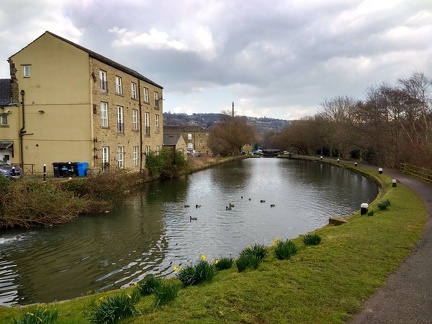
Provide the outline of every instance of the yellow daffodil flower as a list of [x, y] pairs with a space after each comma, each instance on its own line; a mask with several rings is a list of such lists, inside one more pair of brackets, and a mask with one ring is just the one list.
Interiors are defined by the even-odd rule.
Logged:
[[201, 260], [203, 260], [203, 262], [206, 258], [207, 257], [203, 254], [202, 256], [201, 254]]
[[217, 258], [214, 262], [215, 266], [216, 265], [220, 262], [219, 261]]
[[127, 294], [127, 296], [130, 300], [132, 298], [130, 294]]
[[174, 269], [173, 267], [174, 271], [178, 271], [179, 269], [179, 267], [175, 266], [174, 265]]

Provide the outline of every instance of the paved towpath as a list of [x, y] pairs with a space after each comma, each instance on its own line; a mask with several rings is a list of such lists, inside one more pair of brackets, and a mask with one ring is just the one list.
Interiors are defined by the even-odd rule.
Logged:
[[370, 324], [431, 324], [432, 322], [432, 186], [400, 173], [390, 170], [384, 170], [383, 172], [410, 188], [421, 196], [426, 206], [427, 218], [425, 227], [420, 239], [413, 251], [403, 262], [397, 271], [388, 276], [386, 285], [379, 289], [371, 298], [364, 302], [362, 311], [353, 318], [349, 323], [352, 324], [361, 324], [365, 323]]

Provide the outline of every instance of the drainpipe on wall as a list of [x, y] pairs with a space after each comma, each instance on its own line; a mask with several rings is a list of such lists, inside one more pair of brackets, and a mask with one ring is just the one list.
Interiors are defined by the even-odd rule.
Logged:
[[23, 144], [23, 136], [24, 136], [26, 132], [25, 127], [25, 101], [24, 103], [25, 91], [23, 90], [20, 91], [21, 97], [22, 117], [22, 126], [19, 132], [20, 144], [20, 165], [23, 173], [24, 173], [24, 169]]

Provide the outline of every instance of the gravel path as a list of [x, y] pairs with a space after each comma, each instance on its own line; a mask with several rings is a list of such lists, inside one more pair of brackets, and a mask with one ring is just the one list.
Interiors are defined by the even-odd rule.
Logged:
[[[418, 243], [411, 254], [404, 260], [399, 269], [388, 277], [386, 285], [379, 289], [371, 298], [364, 302], [361, 312], [356, 315], [349, 323], [353, 324], [364, 323], [371, 324], [386, 323], [417, 324], [432, 323], [432, 186], [423, 183], [415, 179], [392, 170], [384, 170], [384, 172], [408, 187], [420, 195], [423, 199], [426, 206], [427, 218], [425, 228]], [[368, 167], [363, 164], [362, 167]]]

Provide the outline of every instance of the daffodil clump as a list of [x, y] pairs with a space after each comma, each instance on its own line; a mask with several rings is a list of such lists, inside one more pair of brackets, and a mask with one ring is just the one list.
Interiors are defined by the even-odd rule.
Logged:
[[241, 272], [249, 268], [257, 269], [259, 265], [266, 256], [267, 254], [267, 250], [264, 245], [256, 244], [252, 246], [249, 246], [241, 251], [239, 257], [236, 261], [236, 265], [239, 272]]
[[148, 276], [143, 280], [136, 283], [135, 284], [140, 292], [141, 296], [145, 296], [150, 295], [153, 293], [156, 288], [160, 287], [162, 283], [162, 279], [154, 277], [155, 276]]
[[91, 323], [97, 324], [106, 323], [115, 323], [121, 319], [127, 318], [136, 314], [138, 312], [134, 305], [140, 300], [140, 293], [138, 289], [134, 289], [131, 293], [125, 293], [113, 295], [106, 298], [102, 297], [98, 300], [95, 306], [92, 311], [90, 319]]
[[220, 271], [222, 270], [229, 269], [231, 268], [234, 261], [233, 258], [229, 258], [226, 257], [222, 258], [221, 258], [214, 261], [215, 266], [216, 270]]
[[275, 249], [274, 252], [276, 256], [279, 260], [289, 259], [290, 258], [297, 253], [297, 248], [293, 241], [289, 240], [285, 240], [287, 241], [278, 241]]
[[305, 245], [317, 245], [321, 243], [321, 237], [319, 235], [315, 234], [308, 234], [304, 236], [303, 236], [302, 240]]
[[210, 262], [206, 261], [206, 256], [201, 254], [200, 261], [195, 265], [190, 265], [182, 269], [178, 269], [177, 278], [186, 286], [192, 285], [196, 285], [202, 282], [207, 281], [211, 281], [216, 274], [215, 264]]
[[38, 308], [33, 308], [27, 311], [21, 315], [20, 319], [14, 319], [14, 324], [24, 324], [49, 323], [47, 324], [55, 323], [57, 319], [58, 315], [58, 313], [57, 309], [53, 309], [52, 307], [51, 309], [40, 307], [36, 307]]

